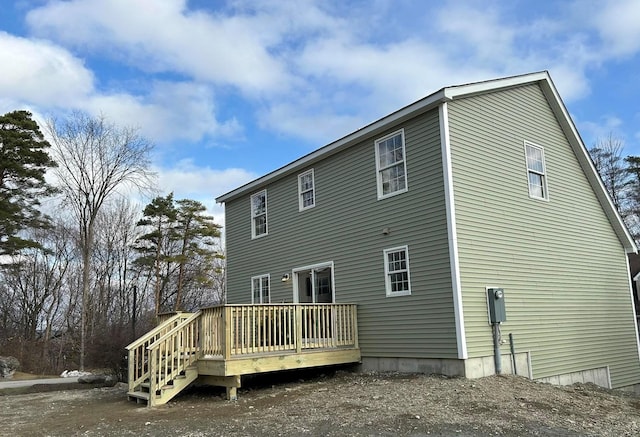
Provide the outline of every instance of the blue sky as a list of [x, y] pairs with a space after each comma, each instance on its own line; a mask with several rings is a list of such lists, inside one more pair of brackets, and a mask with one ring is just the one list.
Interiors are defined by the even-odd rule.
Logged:
[[548, 69], [587, 146], [611, 133], [625, 140], [625, 154], [640, 154], [640, 0], [489, 1], [367, 0], [239, 0], [221, 1], [153, 0], [4, 0], [0, 12], [0, 113], [28, 108], [41, 120], [78, 110], [104, 115], [116, 123], [136, 127], [156, 144], [154, 162], [162, 192], [201, 200], [221, 223], [223, 210], [212, 199], [445, 86]]

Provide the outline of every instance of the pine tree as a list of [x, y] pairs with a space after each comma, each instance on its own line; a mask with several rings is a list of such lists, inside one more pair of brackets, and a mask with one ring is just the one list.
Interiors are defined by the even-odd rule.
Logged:
[[48, 224], [47, 218], [39, 212], [40, 199], [51, 194], [56, 190], [45, 181], [45, 174], [48, 168], [57, 166], [46, 150], [51, 146], [45, 139], [38, 125], [32, 118], [28, 111], [14, 111], [0, 116], [0, 255], [14, 254], [22, 249], [39, 247], [38, 242], [20, 237], [21, 231], [30, 228], [45, 228]]

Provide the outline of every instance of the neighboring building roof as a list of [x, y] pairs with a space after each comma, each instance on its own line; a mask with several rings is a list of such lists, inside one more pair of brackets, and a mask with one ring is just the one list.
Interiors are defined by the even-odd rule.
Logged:
[[608, 218], [625, 249], [629, 253], [637, 253], [637, 248], [634, 241], [612, 202], [596, 170], [585, 146], [574, 124], [547, 71], [542, 71], [521, 75], [466, 84], [446, 87], [376, 121], [261, 177], [216, 198], [216, 202], [223, 203], [249, 193], [277, 179], [300, 170], [319, 160], [323, 159], [355, 144], [363, 138], [382, 131], [393, 125], [414, 117], [436, 107], [442, 103], [479, 94], [493, 92], [523, 85], [538, 83], [546, 97], [555, 115]]

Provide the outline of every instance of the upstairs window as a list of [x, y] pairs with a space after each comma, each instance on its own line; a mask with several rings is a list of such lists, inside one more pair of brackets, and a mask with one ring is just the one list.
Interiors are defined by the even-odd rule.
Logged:
[[299, 202], [299, 210], [301, 211], [315, 206], [314, 172], [314, 170], [312, 169], [303, 173], [298, 176]]
[[542, 199], [548, 199], [548, 195], [546, 179], [546, 172], [544, 156], [544, 149], [541, 147], [527, 143], [525, 145], [528, 179], [529, 195], [531, 198]]
[[251, 196], [251, 209], [252, 231], [252, 238], [256, 238], [267, 234], [268, 230], [267, 225], [267, 194], [265, 189], [263, 191], [256, 193]]
[[411, 293], [409, 265], [408, 246], [403, 246], [384, 250], [386, 297], [410, 295]]
[[375, 141], [375, 149], [377, 173], [377, 179], [378, 199], [380, 199], [407, 191], [407, 179], [406, 172], [405, 151], [404, 130], [400, 130]]
[[270, 274], [252, 277], [252, 304], [257, 304], [270, 303]]

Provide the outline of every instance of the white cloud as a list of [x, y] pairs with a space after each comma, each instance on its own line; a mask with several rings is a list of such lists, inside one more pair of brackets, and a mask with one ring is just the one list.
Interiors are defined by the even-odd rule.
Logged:
[[[598, 1], [593, 4], [594, 8], [588, 8], [590, 12], [589, 16], [596, 28], [599, 32], [604, 44], [603, 51], [603, 55], [608, 56], [623, 56], [632, 55], [640, 51], [640, 2], [637, 0], [610, 0], [606, 1]], [[580, 2], [580, 7], [584, 7], [584, 2]]]
[[186, 198], [196, 200], [204, 204], [208, 212], [215, 217], [215, 222], [224, 226], [224, 207], [215, 203], [215, 198], [232, 190], [256, 178], [258, 175], [240, 168], [215, 169], [208, 167], [197, 167], [192, 160], [184, 160], [179, 162], [173, 168], [157, 168], [159, 183], [159, 189], [163, 195], [173, 192], [176, 199]]
[[140, 96], [122, 93], [118, 94], [103, 94], [90, 97], [84, 104], [84, 109], [94, 114], [105, 113], [115, 123], [121, 125], [130, 125], [132, 122], [139, 126], [144, 136], [158, 142], [169, 142], [179, 140], [197, 142], [208, 136], [228, 136], [238, 133], [241, 129], [239, 123], [233, 119], [222, 123], [217, 120], [213, 94], [210, 86], [193, 83], [154, 82], [148, 94]]
[[266, 44], [274, 39], [272, 33], [281, 31], [273, 27], [273, 23], [265, 23], [248, 16], [227, 16], [187, 10], [186, 0], [137, 0], [134, 6], [129, 0], [115, 0], [106, 2], [102, 0], [74, 0], [65, 2], [51, 2], [30, 12], [26, 19], [33, 32], [71, 46], [92, 50], [108, 48], [105, 54], [114, 57], [124, 57], [143, 70], [159, 72], [179, 72], [200, 81], [234, 85], [243, 91], [256, 94], [269, 90], [279, 89], [290, 80], [282, 66], [268, 51]]
[[5, 99], [10, 99], [16, 101], [27, 101], [38, 105], [57, 106], [69, 105], [80, 100], [93, 89], [93, 75], [81, 62], [67, 51], [48, 42], [40, 40], [31, 40], [10, 35], [0, 31], [0, 64], [2, 68], [0, 75], [0, 94]]

